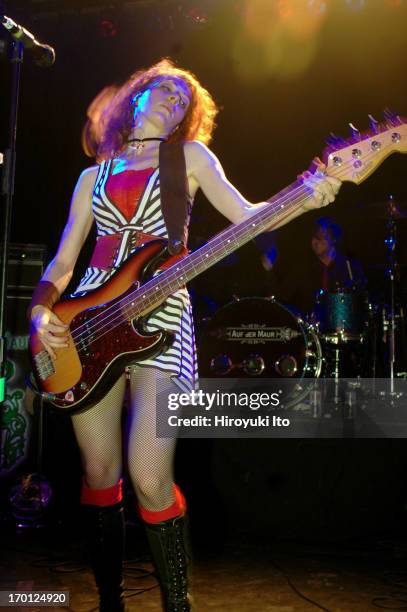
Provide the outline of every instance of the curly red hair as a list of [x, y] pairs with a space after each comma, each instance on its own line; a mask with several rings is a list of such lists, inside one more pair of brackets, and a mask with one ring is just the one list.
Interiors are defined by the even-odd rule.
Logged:
[[191, 93], [191, 100], [186, 113], [177, 130], [172, 134], [168, 140], [170, 142], [198, 140], [205, 144], [210, 142], [215, 125], [215, 118], [218, 112], [218, 108], [212, 96], [200, 83], [193, 73], [185, 69], [176, 67], [172, 60], [166, 58], [146, 69], [135, 71], [119, 90], [113, 100], [106, 108], [103, 115], [103, 126], [100, 143], [98, 150], [98, 160], [106, 159], [117, 155], [125, 146], [131, 132], [133, 124], [134, 105], [133, 100], [136, 95], [144, 91], [157, 80], [174, 77], [182, 80], [188, 87]]

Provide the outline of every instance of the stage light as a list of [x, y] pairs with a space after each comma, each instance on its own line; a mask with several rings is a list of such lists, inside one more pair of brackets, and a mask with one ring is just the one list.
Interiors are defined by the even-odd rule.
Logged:
[[281, 19], [278, 14], [279, 5], [273, 3], [268, 0], [246, 0], [243, 6], [242, 19], [242, 24], [246, 34], [252, 40], [260, 44], [262, 44], [270, 38], [278, 27]]
[[293, 8], [291, 0], [278, 0], [278, 12], [281, 18], [288, 18], [292, 16], [293, 14]]
[[243, 6], [242, 19], [242, 31], [236, 35], [233, 48], [233, 58], [235, 69], [244, 81], [248, 82], [258, 80], [266, 76], [274, 76], [286, 80], [295, 78], [309, 68], [317, 55], [319, 34], [327, 17], [329, 5], [327, 0], [315, 0], [310, 4], [310, 0], [281, 0], [274, 2], [267, 0], [246, 0]]
[[115, 24], [111, 19], [105, 18], [100, 20], [99, 27], [99, 32], [101, 37], [104, 38], [112, 38], [116, 37], [117, 33], [117, 28]]
[[187, 19], [192, 22], [200, 25], [208, 23], [208, 15], [202, 8], [197, 5], [194, 5], [187, 8], [185, 15]]

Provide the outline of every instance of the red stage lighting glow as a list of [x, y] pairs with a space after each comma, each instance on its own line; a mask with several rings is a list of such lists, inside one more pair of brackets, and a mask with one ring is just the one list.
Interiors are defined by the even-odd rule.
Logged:
[[117, 34], [117, 28], [113, 21], [109, 19], [101, 19], [99, 29], [100, 33], [101, 38], [114, 38]]

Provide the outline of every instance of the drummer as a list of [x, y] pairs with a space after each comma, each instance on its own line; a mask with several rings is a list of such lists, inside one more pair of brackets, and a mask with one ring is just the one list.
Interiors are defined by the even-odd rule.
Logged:
[[[360, 261], [352, 257], [345, 256], [341, 250], [342, 228], [330, 217], [320, 217], [314, 222], [311, 234], [311, 250], [306, 243], [296, 245], [296, 249], [289, 252], [279, 253], [276, 258], [274, 237], [270, 241], [270, 245], [261, 244], [259, 248], [263, 254], [262, 263], [269, 273], [268, 291], [281, 302], [287, 305], [302, 316], [313, 312], [317, 295], [325, 291], [334, 292], [343, 290], [348, 291], [363, 291], [366, 287], [367, 281]], [[264, 260], [267, 255], [270, 265], [265, 265]], [[268, 257], [269, 251], [274, 258]], [[271, 246], [267, 251], [266, 246]]]
[[317, 219], [314, 225], [311, 242], [312, 249], [317, 258], [312, 267], [315, 273], [310, 280], [314, 285], [317, 291], [337, 291], [342, 289], [360, 291], [366, 288], [367, 281], [361, 263], [356, 259], [344, 255], [340, 250], [340, 244], [342, 236], [342, 228], [330, 217], [325, 216]]

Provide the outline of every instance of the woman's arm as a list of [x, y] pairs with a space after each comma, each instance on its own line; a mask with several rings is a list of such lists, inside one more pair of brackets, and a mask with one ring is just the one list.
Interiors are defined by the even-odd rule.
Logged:
[[[92, 211], [92, 193], [98, 169], [96, 166], [86, 170], [80, 175], [73, 194], [68, 219], [62, 234], [57, 253], [45, 270], [41, 282], [46, 289], [53, 291], [54, 296], [61, 295], [66, 288], [72, 276], [76, 262], [82, 247], [88, 235], [93, 222]], [[35, 297], [31, 307], [30, 317], [44, 346], [51, 356], [55, 358], [55, 353], [52, 347], [58, 347], [67, 346], [67, 327], [51, 310], [40, 302], [35, 305]]]
[[80, 176], [76, 185], [71, 202], [68, 219], [62, 234], [56, 255], [47, 267], [41, 280], [52, 282], [57, 288], [59, 293], [62, 294], [71, 279], [76, 262], [82, 247], [88, 235], [93, 222], [92, 213], [92, 193], [97, 173], [98, 168], [95, 166], [85, 170]]
[[[241, 193], [229, 182], [218, 159], [206, 146], [199, 142], [193, 141], [185, 144], [185, 154], [188, 172], [196, 183], [195, 187], [200, 187], [205, 195], [215, 208], [233, 223], [237, 223], [249, 217], [261, 207], [267, 206], [269, 202], [263, 202], [256, 204], [251, 203], [243, 197]], [[338, 179], [331, 177], [316, 176], [306, 171], [302, 176], [304, 183], [313, 189], [313, 196], [308, 199], [300, 209], [287, 216], [284, 220], [274, 225], [273, 230], [281, 226], [308, 210], [320, 207], [333, 201], [340, 187], [341, 183]], [[321, 162], [321, 171], [324, 168]]]

